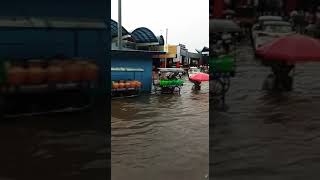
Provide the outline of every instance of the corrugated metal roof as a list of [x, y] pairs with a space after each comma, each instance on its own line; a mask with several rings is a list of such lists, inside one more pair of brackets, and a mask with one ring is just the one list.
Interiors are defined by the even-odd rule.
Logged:
[[[116, 21], [112, 20], [111, 21], [111, 32], [112, 38], [117, 37], [118, 35], [118, 23]], [[128, 35], [129, 33], [123, 26], [122, 29], [122, 33], [123, 37], [124, 35]]]
[[280, 16], [260, 16], [258, 19], [258, 21], [281, 21], [284, 19]]
[[138, 43], [159, 43], [159, 42], [157, 38], [152, 31], [147, 28], [143, 27], [142, 27], [135, 29], [131, 34], [131, 35], [137, 44]]
[[195, 50], [199, 53], [205, 52], [209, 52], [209, 48], [208, 47], [204, 47], [201, 49], [197, 49]]
[[282, 21], [267, 21], [269, 22], [265, 22], [264, 25], [265, 26], [269, 25], [284, 26], [290, 26], [292, 25], [288, 22]]
[[209, 31], [210, 33], [227, 32], [240, 32], [241, 30], [240, 26], [233, 21], [232, 20], [218, 19], [211, 19], [209, 22]]

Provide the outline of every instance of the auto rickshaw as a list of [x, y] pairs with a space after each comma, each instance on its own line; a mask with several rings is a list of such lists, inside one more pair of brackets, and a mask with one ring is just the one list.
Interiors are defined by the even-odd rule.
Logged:
[[184, 81], [182, 80], [182, 76], [185, 71], [184, 69], [180, 68], [159, 68], [158, 79], [154, 79], [153, 82], [153, 84], [155, 92], [159, 92], [162, 94], [171, 94], [176, 93], [180, 94], [181, 90], [181, 88], [183, 85]]
[[[223, 107], [225, 103], [225, 96], [230, 86], [230, 78], [235, 76], [236, 58], [236, 44], [237, 40], [234, 34], [236, 32], [240, 32], [241, 30], [239, 26], [233, 21], [230, 21], [225, 24], [229, 25], [221, 27], [217, 24], [210, 24], [210, 52], [209, 63], [210, 85], [210, 98], [216, 102], [222, 102]], [[218, 24], [223, 26], [223, 23]]]

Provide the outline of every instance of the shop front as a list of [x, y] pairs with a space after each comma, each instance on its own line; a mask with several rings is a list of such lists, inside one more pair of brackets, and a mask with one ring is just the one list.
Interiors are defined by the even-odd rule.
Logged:
[[160, 54], [156, 54], [152, 57], [154, 60], [153, 66], [154, 66], [157, 68], [161, 67], [162, 68], [176, 67], [178, 62], [180, 65], [180, 59], [178, 59], [177, 52], [177, 45], [164, 45], [164, 49], [163, 47], [164, 52]]
[[[122, 91], [120, 92], [131, 90], [135, 91], [137, 93], [144, 92], [148, 93], [151, 92], [152, 85], [153, 56], [156, 55], [163, 54], [163, 52], [151, 51], [141, 51], [131, 50], [126, 51], [114, 50], [112, 51], [111, 66], [111, 75], [113, 86], [113, 91]], [[132, 82], [138, 82], [138, 85], [134, 83]], [[120, 83], [124, 83], [123, 87]]]
[[[0, 54], [3, 75], [1, 86], [1, 108], [3, 117], [14, 117], [25, 116], [67, 111], [71, 107], [76, 111], [83, 108], [96, 106], [98, 104], [107, 106], [108, 98], [108, 86], [106, 82], [109, 80], [109, 52], [110, 47], [108, 42], [110, 42], [108, 27], [104, 20], [108, 17], [105, 8], [100, 5], [107, 6], [104, 1], [96, 2], [95, 6], [85, 1], [77, 1], [73, 0], [64, 2], [31, 0], [27, 2], [19, 2], [19, 9], [14, 1], [7, 1], [1, 6], [0, 31], [1, 45]], [[79, 64], [93, 62], [96, 67], [91, 66], [94, 74], [90, 77], [85, 75], [88, 69]], [[92, 13], [83, 15], [82, 11], [88, 11], [88, 7]], [[43, 107], [44, 102], [50, 102], [50, 106]], [[58, 101], [50, 101], [55, 98]], [[102, 113], [107, 113], [105, 109]], [[74, 96], [78, 98], [69, 98]]]
[[[111, 159], [110, 142], [110, 119], [111, 113], [109, 84], [110, 80], [110, 55], [111, 43], [109, 22], [112, 2], [104, 0], [69, 0], [65, 1], [47, 0], [2, 0], [0, 8], [0, 72], [1, 76], [0, 93], [1, 126], [0, 130], [2, 134], [0, 138], [2, 144], [0, 152], [1, 166], [1, 179], [102, 179], [110, 176], [111, 171], [107, 161]], [[87, 164], [95, 164], [93, 168], [86, 168]]]

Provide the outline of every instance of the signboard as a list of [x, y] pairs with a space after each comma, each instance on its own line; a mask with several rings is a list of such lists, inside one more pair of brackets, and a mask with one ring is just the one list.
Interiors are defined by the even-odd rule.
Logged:
[[177, 46], [175, 45], [165, 45], [164, 47], [164, 51], [167, 52], [166, 54], [154, 55], [153, 58], [160, 58], [164, 59], [169, 58], [176, 58], [177, 56]]

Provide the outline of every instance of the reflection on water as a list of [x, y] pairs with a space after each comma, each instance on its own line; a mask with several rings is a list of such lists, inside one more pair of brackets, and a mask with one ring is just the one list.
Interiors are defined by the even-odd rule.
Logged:
[[230, 91], [228, 92], [226, 101], [229, 106], [228, 112], [222, 112], [214, 111], [212, 117], [215, 123], [212, 139], [210, 139], [213, 157], [212, 166], [214, 179], [279, 179], [318, 179], [320, 174], [318, 171], [320, 155], [320, 113], [319, 109], [320, 101], [320, 95], [319, 91], [320, 87], [320, 64], [312, 63], [297, 65], [294, 80], [294, 89], [292, 92], [280, 93], [268, 93], [261, 90], [262, 82], [269, 73], [271, 71], [254, 60], [249, 46], [242, 46], [240, 49], [240, 55], [238, 63], [238, 73], [236, 77], [232, 79]]
[[187, 80], [181, 91], [181, 95], [145, 95], [140, 97], [115, 100], [112, 101], [112, 180], [125, 180], [129, 179], [136, 180], [164, 180], [184, 179], [185, 180], [204, 179], [208, 172], [209, 129], [208, 124], [209, 113], [208, 112], [208, 83], [202, 83], [202, 90], [198, 92], [191, 92], [192, 84]]

